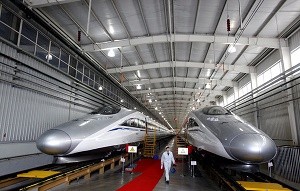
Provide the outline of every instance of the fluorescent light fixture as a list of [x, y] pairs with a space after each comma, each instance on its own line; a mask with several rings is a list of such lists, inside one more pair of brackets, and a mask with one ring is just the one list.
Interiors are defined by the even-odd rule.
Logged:
[[114, 34], [115, 32], [114, 28], [110, 25], [109, 28], [110, 33]]
[[141, 85], [139, 84], [137, 84], [136, 89], [139, 90], [141, 89]]
[[46, 60], [50, 60], [48, 61], [52, 60], [52, 55], [50, 53], [46, 55]]
[[111, 57], [115, 57], [115, 53], [114, 53], [113, 49], [110, 49], [108, 53], [108, 56]]
[[141, 77], [140, 70], [137, 70], [137, 76], [140, 78]]
[[231, 44], [228, 48], [228, 52], [231, 53], [235, 53], [236, 52], [236, 48]]
[[211, 88], [211, 84], [209, 83], [207, 83], [205, 87], [205, 88], [210, 89]]
[[124, 102], [124, 100], [122, 99], [119, 101]]

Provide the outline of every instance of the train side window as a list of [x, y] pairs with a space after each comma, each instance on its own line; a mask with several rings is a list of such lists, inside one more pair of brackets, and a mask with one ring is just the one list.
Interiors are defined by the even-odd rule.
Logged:
[[141, 120], [139, 120], [138, 127], [144, 129], [146, 128], [146, 124], [145, 121]]
[[138, 127], [138, 119], [130, 118], [132, 119], [129, 119], [123, 123], [122, 122], [122, 126], [137, 127]]

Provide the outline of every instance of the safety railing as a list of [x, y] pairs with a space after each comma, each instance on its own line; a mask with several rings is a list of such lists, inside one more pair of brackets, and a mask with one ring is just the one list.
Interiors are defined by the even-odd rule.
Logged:
[[277, 151], [278, 151], [277, 155], [274, 160], [274, 174], [275, 174], [293, 182], [300, 183], [300, 159], [299, 161], [300, 155], [300, 147], [288, 146], [280, 146]]

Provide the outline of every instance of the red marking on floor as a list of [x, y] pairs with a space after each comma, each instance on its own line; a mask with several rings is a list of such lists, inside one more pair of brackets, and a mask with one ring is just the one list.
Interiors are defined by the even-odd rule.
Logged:
[[137, 163], [137, 167], [132, 171], [135, 172], [139, 172], [143, 173], [125, 185], [118, 189], [118, 191], [152, 191], [162, 176], [163, 175], [163, 171], [160, 167], [160, 160], [148, 159], [142, 159]]

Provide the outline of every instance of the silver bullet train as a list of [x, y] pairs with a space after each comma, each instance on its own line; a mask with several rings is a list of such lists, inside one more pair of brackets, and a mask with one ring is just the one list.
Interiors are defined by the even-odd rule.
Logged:
[[81, 118], [67, 122], [44, 132], [36, 141], [36, 146], [40, 151], [49, 155], [54, 155], [57, 163], [78, 162], [82, 160], [88, 160], [91, 155], [96, 155], [100, 156], [102, 152], [105, 156], [115, 150], [120, 150], [120, 148], [124, 148], [126, 144], [133, 143], [138, 143], [144, 140], [146, 130], [149, 135], [154, 135], [154, 131], [157, 140], [169, 136], [174, 135], [174, 131], [150, 119], [140, 112], [116, 106], [104, 106]]
[[260, 130], [242, 120], [242, 119], [225, 108], [218, 106], [210, 106], [189, 113], [183, 131], [188, 142], [200, 150], [204, 150], [228, 159], [248, 164], [257, 164], [271, 161], [275, 156], [277, 152], [277, 147], [270, 137]]

